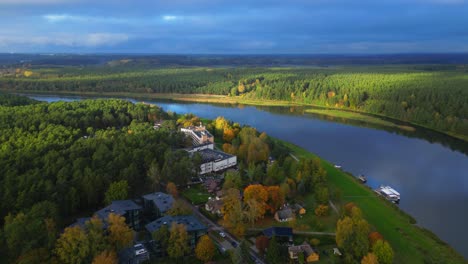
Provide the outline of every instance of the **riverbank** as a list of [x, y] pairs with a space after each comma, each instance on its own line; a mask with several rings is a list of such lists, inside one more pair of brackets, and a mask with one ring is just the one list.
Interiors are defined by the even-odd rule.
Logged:
[[221, 95], [205, 94], [155, 93], [144, 93], [118, 92], [107, 92], [103, 93], [97, 92], [81, 92], [59, 91], [54, 91], [16, 90], [0, 89], [0, 91], [31, 94], [41, 94], [46, 95], [48, 94], [76, 96], [92, 96], [115, 97], [129, 97], [144, 101], [152, 99], [169, 100], [185, 102], [214, 103], [212, 104], [240, 104], [256, 106], [291, 106], [312, 107], [305, 110], [306, 113], [326, 116], [332, 118], [338, 118], [356, 121], [382, 126], [400, 129], [410, 132], [415, 131], [418, 127], [446, 135], [468, 143], [468, 134], [464, 135], [456, 134], [444, 131], [436, 130], [422, 125], [404, 121], [385, 116], [353, 110], [319, 106], [320, 105], [305, 104], [296, 102], [275, 100], [257, 100], [245, 98], [237, 96], [236, 97]]
[[[362, 211], [364, 216], [374, 229], [383, 235], [385, 239], [389, 241], [395, 252], [395, 263], [467, 263], [463, 257], [447, 244], [441, 240], [433, 233], [416, 225], [414, 218], [403, 212], [396, 206], [390, 203], [378, 196], [368, 187], [358, 182], [354, 176], [334, 167], [334, 165], [322, 159], [323, 165], [327, 172], [331, 190], [339, 190], [340, 195], [339, 204], [342, 206], [349, 202], [355, 203]], [[300, 157], [317, 157], [316, 155], [288, 142], [280, 141], [288, 147], [295, 156]]]
[[305, 112], [311, 114], [324, 116], [329, 117], [332, 121], [336, 119], [341, 119], [357, 121], [369, 124], [374, 124], [376, 125], [399, 129], [412, 132], [416, 130], [414, 127], [407, 125], [399, 125], [392, 122], [368, 115], [354, 112], [329, 109], [318, 109], [315, 108], [311, 109], [306, 109]]

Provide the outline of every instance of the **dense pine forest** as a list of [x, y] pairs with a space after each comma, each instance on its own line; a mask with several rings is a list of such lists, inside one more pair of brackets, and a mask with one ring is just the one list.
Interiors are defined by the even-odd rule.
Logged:
[[[174, 133], [167, 129], [154, 130], [151, 121], [171, 118], [159, 108], [120, 100], [91, 100], [67, 103], [60, 102], [50, 104], [37, 102], [21, 97], [0, 94], [0, 216], [2, 229], [0, 233], [0, 259], [7, 262], [24, 263], [39, 263], [45, 252], [45, 260], [52, 252], [56, 238], [63, 226], [72, 223], [75, 217], [87, 214], [104, 205], [104, 194], [112, 183], [125, 181], [128, 185], [128, 197], [150, 190], [151, 186], [148, 182], [147, 171], [150, 166], [156, 167], [164, 174], [169, 175], [174, 168], [182, 172], [180, 177], [190, 177], [193, 165], [185, 151], [171, 151], [186, 144], [185, 137], [179, 133]], [[168, 160], [177, 160], [169, 165]]]
[[[184, 187], [198, 171], [200, 159], [191, 158], [185, 148], [192, 145], [191, 140], [178, 130], [178, 126], [193, 126], [201, 121], [198, 117], [167, 112], [154, 105], [136, 104], [123, 100], [105, 100], [101, 99], [72, 102], [45, 103], [14, 95], [0, 93], [0, 263], [58, 263], [57, 256], [62, 260], [59, 246], [63, 230], [78, 218], [89, 215], [108, 204], [113, 200], [134, 198], [159, 189], [162, 182]], [[267, 177], [264, 165], [270, 154], [283, 160], [287, 153], [264, 133], [260, 134], [253, 128], [234, 126], [222, 117], [207, 124], [211, 131], [222, 138], [226, 129], [226, 144], [232, 152], [240, 155], [242, 168], [252, 168], [252, 177], [279, 184], [278, 178]], [[81, 261], [68, 261], [65, 263], [89, 263], [100, 252], [95, 249], [80, 257]], [[158, 129], [153, 128], [155, 122], [161, 123]], [[106, 248], [117, 250], [110, 245], [102, 245]]]
[[372, 113], [413, 123], [463, 138], [468, 134], [468, 106], [465, 101], [468, 96], [468, 69], [462, 65], [426, 65], [376, 66], [369, 67], [357, 66], [294, 68], [154, 68], [130, 66], [131, 61], [122, 60], [110, 62], [103, 66], [44, 68], [40, 67], [22, 68], [3, 70], [0, 80], [0, 89], [14, 91], [33, 91], [52, 92], [63, 91], [79, 93], [83, 92], [116, 93], [122, 92], [144, 94], [164, 93], [209, 94], [223, 95], [246, 100], [278, 100], [290, 103], [306, 104]]

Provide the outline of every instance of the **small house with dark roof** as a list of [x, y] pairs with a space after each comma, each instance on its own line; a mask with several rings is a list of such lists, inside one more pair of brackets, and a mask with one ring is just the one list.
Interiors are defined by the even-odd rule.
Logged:
[[124, 217], [128, 226], [134, 230], [138, 230], [142, 227], [140, 226], [142, 211], [142, 207], [131, 200], [116, 200], [118, 201], [113, 201], [110, 205], [96, 212], [95, 215], [103, 221], [105, 229], [107, 226], [107, 220], [110, 213], [113, 213], [120, 216]]
[[314, 251], [312, 247], [306, 242], [305, 241], [302, 245], [292, 246], [288, 247], [288, 251], [290, 259], [294, 260], [298, 259], [298, 255], [303, 252], [306, 262], [309, 263], [319, 261], [319, 257], [318, 253]]
[[291, 207], [295, 213], [300, 215], [301, 216], [305, 214], [306, 213], [306, 209], [301, 205], [297, 203], [291, 206]]
[[295, 215], [292, 209], [288, 207], [287, 208], [280, 210], [277, 211], [274, 216], [275, 220], [279, 222], [287, 222], [293, 220], [295, 217]]
[[222, 214], [221, 210], [223, 205], [223, 201], [221, 200], [215, 199], [211, 199], [211, 197], [205, 205], [206, 212], [207, 211], [211, 213], [220, 216], [222, 216]]
[[159, 192], [154, 192], [156, 193], [147, 194], [143, 196], [143, 206], [145, 214], [148, 219], [156, 219], [160, 217], [167, 211], [172, 208], [174, 202], [174, 198], [170, 195], [165, 193]]
[[225, 191], [224, 190], [220, 190], [216, 192], [216, 196], [215, 199], [217, 200], [221, 200], [225, 194]]
[[189, 244], [192, 249], [195, 248], [196, 243], [200, 237], [207, 233], [207, 227], [204, 225], [196, 218], [192, 215], [187, 215], [183, 216], [165, 216], [158, 219], [146, 225], [145, 228], [151, 235], [165, 224], [168, 228], [170, 230], [172, 223], [181, 224], [185, 225], [187, 232], [189, 236]]
[[217, 179], [208, 179], [204, 182], [204, 186], [209, 193], [214, 193], [219, 190], [220, 190], [221, 186], [221, 180]]
[[288, 227], [271, 227], [263, 230], [263, 234], [270, 239], [274, 236], [279, 240], [277, 241], [291, 243], [293, 242], [293, 232], [292, 228]]

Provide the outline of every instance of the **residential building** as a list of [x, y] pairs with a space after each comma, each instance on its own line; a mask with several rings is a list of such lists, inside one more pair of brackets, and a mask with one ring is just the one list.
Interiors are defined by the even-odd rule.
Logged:
[[[146, 225], [145, 229], [151, 234], [158, 230], [164, 225], [166, 225], [170, 231], [172, 224], [173, 223], [181, 224], [185, 225], [189, 238], [189, 244], [192, 250], [194, 249], [199, 238], [207, 233], [207, 227], [204, 225], [196, 218], [192, 215], [187, 215], [183, 216], [165, 216], [158, 219]], [[158, 249], [159, 249], [157, 244], [155, 244], [155, 251], [159, 253]]]
[[298, 255], [302, 252], [304, 255], [305, 261], [308, 263], [319, 261], [319, 257], [318, 253], [314, 251], [312, 247], [306, 242], [305, 241], [302, 245], [292, 246], [288, 247], [288, 251], [290, 259], [294, 259], [292, 260], [298, 259]]
[[186, 151], [190, 153], [194, 153], [204, 149], [209, 149], [213, 150], [214, 148], [214, 143], [213, 143], [210, 142], [199, 145], [193, 146], [189, 148], [186, 149]]
[[145, 215], [149, 219], [156, 219], [162, 217], [164, 213], [170, 209], [173, 205], [174, 199], [171, 195], [165, 193], [159, 192], [148, 194], [142, 196], [143, 200], [143, 206]]
[[206, 189], [209, 193], [215, 193], [221, 189], [221, 181], [220, 179], [208, 178], [203, 184]]
[[293, 211], [290, 207], [288, 207], [281, 210], [279, 210], [275, 213], [274, 217], [276, 221], [281, 222], [287, 222], [293, 220], [295, 217], [295, 215]]
[[202, 163], [200, 167], [200, 174], [204, 174], [214, 172], [218, 172], [237, 165], [237, 157], [220, 151], [207, 148], [196, 152], [200, 154], [202, 159]]
[[207, 130], [206, 131], [206, 127], [201, 125], [201, 123], [200, 122], [200, 126], [193, 126], [185, 128], [181, 128], [181, 132], [185, 133], [188, 136], [192, 138], [194, 146], [201, 145], [205, 143], [214, 143], [214, 138], [212, 134]]
[[110, 213], [113, 213], [120, 216], [125, 217], [126, 222], [129, 227], [135, 230], [139, 230], [141, 227], [141, 223], [142, 207], [131, 200], [116, 200], [118, 201], [113, 201], [110, 205], [96, 212], [95, 215], [100, 218], [103, 222], [105, 227], [107, 227], [107, 220]]
[[295, 213], [301, 215], [301, 216], [305, 214], [306, 213], [306, 209], [301, 205], [296, 203], [297, 204], [292, 205], [291, 207]]
[[219, 216], [223, 216], [222, 215], [221, 209], [223, 205], [223, 201], [218, 199], [211, 199], [211, 197], [205, 205], [206, 212], [207, 211], [211, 213]]

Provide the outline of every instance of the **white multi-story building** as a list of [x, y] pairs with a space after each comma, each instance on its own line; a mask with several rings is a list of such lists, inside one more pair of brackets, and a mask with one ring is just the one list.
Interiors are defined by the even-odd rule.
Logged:
[[200, 123], [200, 126], [194, 126], [185, 128], [181, 128], [181, 132], [185, 133], [186, 135], [191, 137], [193, 141], [193, 145], [195, 146], [204, 144], [209, 143], [214, 143], [214, 138], [212, 134], [207, 130], [205, 126], [202, 126]]
[[237, 157], [223, 152], [208, 148], [205, 148], [200, 150], [192, 153], [197, 153], [201, 155], [202, 161], [200, 168], [200, 174], [204, 174], [212, 172], [218, 172], [237, 165]]

